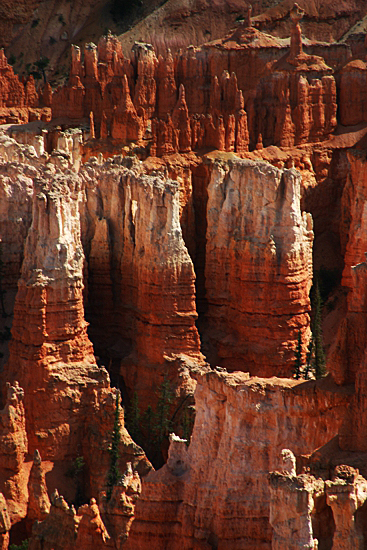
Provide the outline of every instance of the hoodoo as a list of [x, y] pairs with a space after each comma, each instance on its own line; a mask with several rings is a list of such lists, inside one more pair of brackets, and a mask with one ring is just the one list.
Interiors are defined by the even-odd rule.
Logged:
[[361, 550], [367, 546], [367, 342], [366, 113], [366, 0], [355, 3], [254, 1], [252, 6], [239, 0], [132, 2], [78, 1], [70, 3], [6, 3], [0, 17], [0, 85], [0, 548], [39, 550], [185, 550], [297, 550]]

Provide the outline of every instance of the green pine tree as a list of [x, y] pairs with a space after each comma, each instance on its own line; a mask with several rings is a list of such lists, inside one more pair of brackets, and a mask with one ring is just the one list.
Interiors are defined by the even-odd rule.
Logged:
[[306, 357], [306, 367], [304, 371], [304, 379], [308, 381], [310, 374], [313, 369], [312, 365], [314, 356], [314, 337], [312, 333], [311, 332], [311, 337], [309, 342], [308, 351]]
[[6, 292], [3, 287], [4, 271], [3, 253], [2, 248], [2, 244], [0, 240], [0, 304], [1, 312], [3, 317], [7, 317], [7, 315], [5, 309], [4, 297], [6, 293]]
[[141, 440], [140, 420], [140, 416], [139, 401], [137, 392], [135, 390], [130, 406], [127, 407], [127, 413], [125, 419], [125, 425], [129, 433], [132, 438], [136, 443], [140, 444]]
[[111, 446], [109, 450], [110, 458], [110, 466], [107, 477], [107, 501], [111, 498], [113, 485], [117, 485], [116, 484], [120, 476], [120, 473], [118, 468], [119, 454], [119, 446], [121, 439], [121, 435], [120, 431], [121, 429], [119, 415], [120, 417], [120, 393], [117, 391], [116, 400], [115, 415], [114, 426], [112, 434], [112, 439]]
[[143, 415], [142, 420], [142, 430], [144, 441], [142, 445], [150, 461], [155, 451], [155, 441], [154, 443], [155, 435], [154, 437], [155, 429], [155, 415], [153, 409], [151, 405], [149, 405]]
[[298, 338], [297, 347], [295, 353], [295, 358], [294, 375], [296, 379], [299, 379], [301, 375], [302, 359], [302, 339], [301, 332], [299, 329], [298, 334]]
[[326, 366], [325, 355], [323, 346], [322, 323], [322, 303], [318, 280], [316, 282], [313, 300], [314, 317], [313, 322], [313, 330], [312, 330], [314, 337], [314, 372], [316, 379], [324, 377], [326, 373]]
[[167, 377], [165, 376], [159, 390], [157, 406], [156, 405], [155, 424], [155, 437], [156, 443], [160, 446], [166, 437], [167, 438], [171, 429], [172, 424], [170, 416], [170, 407], [173, 400], [173, 394], [170, 383]]
[[182, 418], [181, 426], [182, 430], [182, 437], [187, 441], [186, 445], [189, 446], [195, 418], [195, 410], [193, 406], [190, 406], [185, 408]]

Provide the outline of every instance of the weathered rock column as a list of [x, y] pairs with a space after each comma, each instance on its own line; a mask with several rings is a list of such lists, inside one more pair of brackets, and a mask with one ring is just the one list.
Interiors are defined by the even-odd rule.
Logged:
[[214, 164], [208, 189], [206, 248], [206, 298], [208, 303], [207, 326], [203, 339], [208, 345], [210, 362], [227, 368], [248, 371], [253, 375], [270, 376], [291, 376], [294, 362], [294, 351], [300, 330], [304, 352], [309, 338], [309, 292], [312, 281], [312, 249], [313, 235], [311, 214], [301, 213], [300, 204], [300, 173], [293, 169], [280, 170], [264, 162], [241, 160]]
[[348, 550], [346, 549], [361, 550], [364, 548], [364, 541], [362, 533], [358, 532], [355, 521], [355, 513], [359, 507], [363, 505], [367, 498], [367, 481], [352, 467], [342, 465], [335, 468], [335, 475], [333, 481], [325, 481], [325, 487], [327, 503], [332, 509], [336, 528], [333, 539], [333, 550]]
[[295, 476], [295, 461], [293, 453], [288, 450], [283, 450], [282, 455], [284, 471], [280, 472], [276, 471], [269, 474], [270, 498], [270, 516], [269, 521], [273, 529], [272, 550], [286, 550], [306, 549], [313, 550], [317, 548], [317, 541], [314, 541], [311, 518], [311, 513], [314, 507], [314, 493], [323, 492], [324, 485], [322, 480], [316, 480], [313, 476], [305, 474]]

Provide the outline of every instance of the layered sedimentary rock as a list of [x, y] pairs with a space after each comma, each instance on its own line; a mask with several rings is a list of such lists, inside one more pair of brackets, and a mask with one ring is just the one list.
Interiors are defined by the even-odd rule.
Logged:
[[352, 268], [352, 289], [348, 296], [348, 306], [347, 313], [340, 325], [335, 343], [332, 349], [328, 363], [331, 372], [337, 384], [355, 383], [355, 394], [352, 400], [339, 433], [339, 443], [341, 448], [354, 451], [367, 451], [366, 440], [367, 426], [364, 411], [366, 406], [367, 364], [365, 338], [366, 316], [367, 308], [366, 297], [367, 263], [363, 262]]
[[3, 161], [0, 166], [1, 173], [0, 180], [0, 231], [2, 255], [5, 259], [3, 271], [3, 283], [9, 289], [15, 289], [18, 278], [19, 278], [24, 246], [24, 241], [31, 222], [31, 209], [33, 190], [33, 176], [38, 172], [27, 164], [19, 164], [19, 148], [14, 140], [10, 139], [6, 136], [0, 136], [1, 156]]
[[29, 549], [38, 550], [42, 548], [59, 550], [64, 549], [71, 550], [75, 548], [89, 548], [93, 547], [102, 548], [114, 548], [111, 540], [102, 522], [95, 499], [91, 499], [90, 505], [86, 504], [79, 509], [77, 514], [74, 507], [69, 505], [56, 491], [52, 496], [51, 501], [51, 509], [49, 515], [43, 522], [35, 524], [29, 545]]
[[[110, 387], [107, 372], [96, 364], [91, 343], [86, 332], [87, 324], [84, 319], [83, 296], [83, 251], [80, 239], [79, 202], [83, 199], [82, 182], [74, 173], [63, 174], [49, 164], [43, 171], [42, 175], [34, 184], [32, 223], [28, 233], [15, 305], [9, 358], [4, 375], [9, 381], [18, 377], [25, 389], [26, 424], [30, 451], [40, 450], [44, 459], [64, 462], [73, 459], [77, 456], [85, 456], [87, 478], [86, 488], [87, 494], [96, 495], [105, 484], [109, 461], [108, 449], [115, 411], [115, 397]], [[144, 471], [148, 465], [143, 453], [131, 440], [124, 429], [121, 446], [121, 463], [126, 465], [126, 456], [130, 456], [135, 468], [140, 462]], [[123, 426], [123, 412], [119, 423]]]
[[[353, 468], [346, 465], [338, 465], [334, 470], [331, 480], [325, 478], [325, 470], [322, 477], [317, 479], [308, 473], [303, 473], [297, 476], [295, 471], [289, 471], [285, 468], [270, 473], [269, 477], [270, 495], [270, 522], [273, 528], [272, 549], [292, 548], [330, 548], [334, 550], [353, 549], [364, 549], [363, 515], [356, 514], [357, 510], [361, 508], [366, 500], [367, 494], [367, 481]], [[282, 453], [293, 453], [285, 449]]]
[[[54, 429], [45, 430], [41, 427], [45, 419], [37, 410], [38, 395], [45, 392], [44, 381], [49, 377], [48, 370], [52, 371], [52, 366], [58, 365], [58, 378], [63, 364], [67, 362], [78, 364], [85, 362], [82, 368], [93, 369], [94, 359], [92, 346], [87, 337], [83, 313], [82, 290], [82, 267], [83, 255], [80, 239], [78, 204], [81, 191], [77, 181], [59, 174], [59, 178], [51, 170], [35, 190], [33, 200], [32, 224], [28, 234], [25, 253], [15, 306], [10, 358], [5, 372], [11, 381], [17, 373], [27, 393], [27, 421], [34, 429], [30, 443], [31, 452], [38, 448], [45, 457], [50, 457], [50, 453], [60, 452], [55, 441], [51, 441], [58, 433], [68, 435], [56, 419], [51, 420], [52, 414], [49, 408], [48, 426], [54, 422]], [[37, 376], [29, 376], [33, 365], [37, 364]], [[55, 414], [59, 415], [59, 405], [55, 402]], [[52, 402], [51, 392], [46, 392], [47, 397]], [[107, 380], [105, 380], [103, 385], [107, 388]]]
[[90, 44], [85, 47], [84, 63], [82, 63], [79, 48], [73, 47], [71, 72], [68, 84], [54, 93], [52, 107], [53, 117], [68, 116], [74, 120], [89, 117], [91, 111], [97, 128], [95, 135], [105, 138], [109, 132], [113, 141], [143, 143], [143, 137], [152, 138], [151, 155], [161, 156], [175, 151], [186, 152], [204, 147], [242, 153], [248, 150], [249, 142], [254, 149], [260, 135], [265, 146], [272, 145], [288, 146], [309, 142], [318, 142], [328, 138], [336, 125], [336, 85], [331, 69], [320, 56], [303, 53], [300, 26], [297, 17], [292, 25], [290, 50], [277, 40], [254, 29], [249, 20], [224, 39], [196, 48], [191, 46], [174, 58], [169, 53], [166, 60], [161, 55], [158, 60], [151, 45], [138, 42], [134, 43], [132, 60], [125, 59], [116, 38], [109, 34], [101, 38], [98, 45]]
[[126, 471], [117, 485], [113, 487], [112, 494], [109, 500], [107, 501], [105, 492], [100, 495], [100, 507], [95, 498], [91, 499], [89, 504], [81, 505], [76, 512], [74, 506], [69, 506], [62, 496], [55, 492], [51, 498], [51, 509], [43, 521], [36, 522], [29, 545], [30, 549], [37, 550], [41, 548], [45, 550], [58, 549], [77, 549], [86, 550], [93, 548], [119, 549], [123, 547], [128, 535], [134, 516], [135, 501], [139, 496], [141, 489], [141, 483], [138, 473], [133, 471], [129, 462]]
[[285, 548], [289, 550], [295, 550], [301, 548], [313, 549], [318, 547], [314, 542], [311, 520], [311, 516], [314, 506], [314, 494], [320, 492], [323, 488], [323, 481], [319, 482], [312, 476], [307, 475], [293, 476], [277, 472], [272, 472], [269, 477], [270, 487], [270, 523], [273, 528], [272, 544], [271, 549], [278, 550]]
[[50, 511], [50, 502], [47, 490], [47, 486], [45, 477], [45, 473], [42, 467], [42, 461], [38, 450], [35, 450], [33, 458], [33, 462], [28, 481], [28, 491], [29, 495], [27, 513], [27, 520], [31, 526], [36, 520], [41, 521], [45, 519]]
[[50, 120], [51, 116], [51, 112], [49, 107], [44, 108], [40, 104], [38, 94], [35, 87], [33, 76], [30, 76], [24, 85], [14, 73], [13, 69], [8, 63], [3, 50], [0, 50], [0, 123], [26, 123], [33, 120]]
[[203, 337], [211, 347], [210, 352], [213, 363], [233, 369], [249, 370], [253, 374], [290, 376], [294, 361], [294, 350], [299, 331], [305, 348], [309, 338], [309, 316], [310, 306], [308, 296], [312, 279], [312, 246], [313, 236], [311, 215], [300, 212], [300, 174], [294, 169], [282, 171], [265, 163], [242, 160], [225, 163], [214, 163], [208, 188], [206, 264], [205, 271], [208, 310], [206, 314], [207, 326]]
[[6, 501], [2, 493], [0, 493], [0, 546], [1, 550], [7, 550], [9, 543], [9, 533], [11, 526], [11, 524], [8, 512]]
[[26, 431], [26, 420], [24, 406], [24, 391], [16, 381], [13, 386], [7, 383], [6, 388], [6, 403], [4, 409], [0, 411], [0, 438], [1, 458], [0, 477], [1, 475], [2, 498], [6, 500], [2, 520], [1, 533], [4, 534], [10, 530], [8, 520], [12, 524], [25, 517], [27, 506], [27, 476], [24, 470], [24, 463], [28, 448], [28, 443]]
[[[179, 188], [176, 182], [164, 180], [159, 176], [144, 176], [139, 162], [132, 162], [130, 171], [116, 161], [100, 165], [95, 163], [85, 167], [82, 176], [86, 183], [87, 205], [86, 219], [91, 221], [90, 227], [85, 227], [85, 240], [90, 242], [89, 273], [88, 287], [91, 319], [99, 354], [123, 361], [123, 372], [126, 386], [131, 389], [137, 383], [148, 394], [155, 394], [150, 389], [155, 383], [152, 369], [159, 368], [161, 373], [170, 371], [169, 363], [181, 353], [201, 361], [199, 337], [195, 325], [196, 313], [193, 265], [184, 243], [179, 220], [180, 208]], [[102, 340], [96, 329], [101, 318], [108, 319], [108, 332], [104, 331]], [[105, 281], [103, 289], [103, 304], [97, 293], [97, 283], [103, 277]], [[136, 379], [139, 364], [139, 380]]]
[[357, 59], [347, 63], [342, 69], [340, 73], [340, 104], [339, 108], [340, 118], [340, 123], [346, 126], [355, 125], [367, 121], [367, 102], [366, 89], [367, 67], [365, 60], [361, 59]]
[[299, 22], [303, 15], [303, 12], [296, 3], [290, 13], [293, 22], [291, 30], [290, 52], [286, 59], [274, 63], [275, 72], [263, 78], [259, 83], [255, 102], [255, 110], [260, 115], [257, 119], [257, 135], [261, 134], [265, 145], [275, 144], [281, 146], [291, 146], [297, 144], [324, 140], [329, 136], [336, 126], [336, 84], [329, 68], [321, 57], [309, 55], [303, 52], [301, 30]]
[[196, 418], [189, 449], [184, 442], [173, 438], [167, 464], [156, 472], [152, 472], [143, 480], [141, 497], [136, 506], [136, 515], [126, 547], [134, 549], [196, 548], [209, 549], [216, 545], [218, 549], [226, 548], [271, 549], [271, 535], [269, 520], [269, 506], [268, 471], [277, 467], [279, 454], [286, 443], [299, 455], [316, 448], [336, 434], [349, 398], [335, 386], [327, 390], [314, 381], [299, 385], [291, 380], [249, 378], [248, 374], [242, 373], [227, 374], [216, 371], [208, 371], [199, 376], [195, 394]]
[[341, 200], [341, 213], [340, 236], [343, 256], [344, 258], [344, 267], [342, 281], [342, 285], [349, 288], [353, 287], [352, 274], [352, 266], [359, 264], [365, 260], [365, 252], [367, 252], [367, 225], [365, 212], [366, 210], [367, 190], [366, 171], [366, 162], [364, 154], [355, 150], [347, 153], [348, 167], [347, 177]]
[[367, 498], [367, 481], [361, 476], [357, 474], [359, 472], [348, 466], [340, 466], [336, 468], [334, 480], [325, 482], [325, 488], [327, 504], [331, 507], [335, 524], [335, 530], [333, 538], [333, 550], [342, 550], [348, 548], [362, 549], [365, 543], [362, 531], [356, 524], [356, 512], [365, 502]]
[[357, 377], [364, 377], [363, 368], [366, 343], [365, 333], [366, 329], [366, 308], [365, 284], [366, 272], [365, 253], [367, 249], [367, 237], [365, 217], [365, 168], [366, 164], [364, 154], [354, 150], [347, 153], [348, 167], [347, 177], [341, 199], [341, 214], [340, 237], [344, 258], [344, 266], [342, 284], [349, 289], [347, 300], [347, 313], [341, 322], [337, 336], [330, 351], [329, 369], [338, 384], [354, 383]]

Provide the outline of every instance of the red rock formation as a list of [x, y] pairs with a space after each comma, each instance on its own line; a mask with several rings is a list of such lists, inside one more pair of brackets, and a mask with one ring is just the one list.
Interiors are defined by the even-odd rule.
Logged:
[[77, 535], [74, 548], [86, 549], [91, 548], [115, 548], [113, 542], [109, 536], [100, 516], [99, 509], [94, 498], [92, 498], [89, 505], [85, 504], [78, 509], [78, 515], [82, 516], [79, 523]]
[[24, 106], [25, 96], [24, 86], [22, 84], [14, 73], [13, 68], [8, 64], [3, 50], [0, 50], [0, 72], [1, 84], [0, 107], [11, 107], [15, 106], [22, 107]]
[[39, 100], [38, 99], [38, 94], [35, 87], [33, 76], [30, 76], [26, 84], [25, 89], [23, 84], [14, 73], [13, 68], [8, 64], [3, 50], [0, 50], [0, 124], [9, 123], [26, 123], [31, 120], [41, 119], [50, 120], [50, 113], [48, 108], [38, 109]]
[[24, 395], [23, 390], [16, 381], [13, 387], [7, 382], [6, 393], [6, 404], [3, 410], [0, 411], [0, 441], [1, 455], [0, 480], [3, 494], [6, 500], [7, 513], [4, 510], [3, 526], [6, 532], [10, 530], [4, 527], [7, 525], [7, 516], [12, 524], [25, 517], [27, 505], [27, 496], [26, 477], [23, 466], [28, 447], [27, 436], [25, 428], [25, 416], [23, 403]]
[[317, 480], [312, 476], [306, 474], [302, 474], [296, 477], [285, 473], [276, 472], [271, 473], [269, 477], [270, 491], [270, 523], [273, 527], [272, 546], [272, 550], [282, 550], [286, 548], [289, 550], [294, 550], [302, 548], [317, 549], [317, 541], [314, 541], [311, 520], [311, 516], [314, 506], [314, 501], [313, 496], [323, 490], [323, 480]]
[[[81, 199], [81, 182], [76, 175], [63, 176], [47, 169], [39, 180], [34, 194], [32, 225], [28, 234], [15, 308], [9, 360], [4, 374], [12, 381], [17, 375], [27, 389], [25, 401], [27, 430], [29, 437], [30, 452], [41, 448], [44, 459], [62, 461], [67, 457], [74, 457], [84, 453], [88, 476], [87, 491], [95, 495], [105, 485], [109, 459], [107, 450], [109, 433], [112, 428], [115, 406], [106, 371], [96, 365], [91, 344], [87, 336], [83, 305], [82, 284], [83, 252], [80, 240], [80, 225], [78, 203]], [[131, 440], [125, 430], [122, 440], [121, 457], [123, 463], [132, 451], [135, 456], [131, 459], [135, 468], [144, 456], [138, 447], [129, 451]], [[96, 450], [89, 456], [90, 449], [95, 446]]]
[[348, 62], [340, 72], [340, 86], [339, 109], [340, 123], [346, 126], [354, 125], [367, 121], [367, 99], [366, 92], [367, 66], [364, 60], [359, 59]]
[[[342, 550], [349, 548], [363, 548], [364, 539], [360, 523], [356, 518], [356, 511], [365, 503], [367, 496], [367, 481], [353, 468], [346, 465], [338, 465], [334, 471], [332, 480], [315, 479], [313, 475], [304, 473], [297, 476], [295, 470], [291, 472], [287, 468], [270, 473], [269, 477], [270, 491], [270, 522], [274, 529], [272, 541], [272, 549], [281, 549], [285, 547], [292, 549], [301, 548], [317, 548], [327, 546], [331, 547], [331, 538], [333, 549]], [[293, 454], [290, 450], [285, 450], [281, 453]], [[325, 472], [320, 471], [325, 478]]]
[[6, 501], [2, 493], [0, 493], [0, 546], [1, 550], [7, 550], [9, 543], [9, 533], [11, 526], [10, 518], [8, 513]]
[[154, 157], [160, 157], [164, 155], [170, 154], [178, 151], [178, 147], [179, 137], [178, 138], [179, 131], [174, 128], [171, 117], [168, 114], [166, 121], [155, 119], [152, 120], [152, 143], [150, 149], [150, 155]]
[[[127, 470], [121, 479], [118, 485], [114, 486], [110, 500], [106, 502], [106, 493], [101, 494], [102, 500], [101, 508], [104, 519], [103, 521], [95, 498], [90, 499], [90, 504], [81, 505], [76, 513], [74, 507], [67, 504], [63, 497], [58, 495], [57, 491], [52, 495], [50, 512], [44, 520], [35, 524], [29, 546], [30, 550], [59, 550], [67, 548], [69, 550], [88, 550], [92, 548], [121, 549], [128, 537], [130, 528], [134, 517], [135, 502], [139, 495], [141, 488], [139, 475], [133, 471], [129, 462]], [[109, 533], [107, 530], [104, 521], [107, 522]]]
[[32, 536], [29, 543], [29, 550], [40, 550], [43, 548], [46, 550], [70, 550], [74, 549], [78, 526], [81, 518], [77, 516], [75, 511], [74, 506], [69, 506], [62, 496], [55, 490], [51, 498], [51, 507], [50, 512], [46, 519], [41, 523], [37, 522], [34, 524]]
[[134, 103], [137, 110], [140, 108], [144, 109], [147, 117], [149, 119], [155, 111], [156, 105], [156, 88], [155, 73], [158, 61], [155, 55], [153, 47], [149, 44], [147, 44], [136, 42], [133, 47], [134, 62], [136, 66], [137, 78], [135, 86]]
[[75, 76], [71, 73], [68, 85], [55, 91], [52, 97], [52, 117], [55, 118], [66, 116], [75, 120], [83, 119], [84, 113], [85, 89], [79, 76]]
[[37, 449], [34, 451], [33, 462], [28, 481], [28, 491], [29, 495], [27, 511], [27, 520], [32, 526], [35, 520], [42, 521], [46, 518], [50, 511], [50, 502], [47, 491], [47, 487], [45, 477], [45, 473], [42, 467], [41, 457]]
[[[290, 54], [281, 58], [286, 51], [275, 39], [269, 42], [269, 37], [246, 25], [233, 35], [199, 49], [191, 47], [174, 59], [170, 54], [157, 60], [152, 45], [139, 42], [134, 44], [132, 61], [123, 58], [120, 47], [112, 35], [102, 38], [97, 48], [94, 44], [86, 47], [83, 73], [79, 51], [75, 50], [72, 56], [72, 68], [68, 85], [55, 93], [53, 100], [53, 117], [65, 115], [75, 119], [87, 117], [92, 110], [96, 121], [100, 125], [104, 109], [108, 125], [128, 127], [137, 125], [136, 116], [141, 120], [139, 138], [149, 128], [148, 121], [156, 114], [162, 130], [168, 139], [167, 149], [175, 151], [177, 138], [173, 129], [180, 130], [178, 136], [180, 152], [186, 152], [193, 148], [209, 147], [221, 150], [244, 152], [248, 146], [248, 128], [253, 148], [261, 132], [265, 146], [274, 144], [284, 146], [327, 139], [336, 126], [336, 87], [332, 72], [321, 57], [303, 53], [298, 18], [293, 25]], [[121, 86], [130, 90], [128, 111], [132, 113], [132, 119], [117, 121], [116, 110], [126, 111], [127, 106], [119, 107], [121, 100]], [[154, 129], [151, 155], [166, 155], [165, 148], [159, 145], [160, 137], [154, 134]], [[112, 131], [114, 139], [125, 142], [137, 137], [130, 138], [120, 129]], [[182, 93], [176, 108], [176, 82], [185, 88], [185, 106], [182, 101]], [[258, 47], [265, 51], [268, 47], [272, 52], [265, 63], [258, 55]], [[252, 110], [247, 126], [244, 108], [246, 102], [246, 110]], [[172, 115], [173, 128], [169, 128], [167, 117]], [[243, 67], [250, 63], [249, 74], [244, 74]], [[70, 107], [70, 100], [76, 95], [75, 107]], [[208, 114], [212, 115], [212, 119], [200, 119]], [[127, 77], [128, 87], [122, 80]]]
[[191, 131], [188, 110], [185, 98], [185, 90], [183, 85], [181, 84], [179, 91], [179, 98], [177, 103], [173, 111], [172, 117], [172, 121], [174, 128], [176, 128], [178, 132], [178, 149], [180, 153], [185, 153], [191, 151]]
[[320, 75], [319, 79], [308, 80], [304, 75], [305, 71], [294, 68], [288, 72], [275, 72], [261, 80], [258, 88], [256, 100], [255, 109], [261, 119], [258, 123], [258, 129], [261, 133], [265, 146], [273, 144], [283, 147], [324, 140], [328, 138], [336, 126], [336, 87], [334, 78], [329, 75]]
[[300, 212], [300, 174], [293, 170], [281, 171], [264, 163], [248, 161], [232, 161], [227, 164], [213, 166], [210, 183], [208, 187], [206, 265], [207, 326], [203, 337], [209, 346], [209, 356], [212, 362], [233, 369], [248, 370], [253, 374], [260, 374], [290, 376], [293, 368], [296, 341], [301, 330], [304, 350], [309, 338], [309, 291], [311, 286], [313, 233], [311, 216]]
[[33, 107], [37, 107], [38, 105], [38, 94], [36, 90], [34, 79], [32, 75], [30, 75], [26, 83], [25, 90], [25, 104], [28, 106]]
[[127, 463], [127, 468], [119, 483], [113, 487], [110, 500], [107, 501], [106, 496], [102, 495], [100, 506], [102, 516], [113, 540], [117, 548], [123, 547], [128, 537], [134, 518], [135, 508], [135, 504], [141, 493], [141, 483], [139, 475], [131, 469], [131, 463]]
[[[111, 345], [112, 357], [124, 359], [123, 373], [126, 386], [132, 389], [137, 382], [139, 387], [144, 388], [145, 398], [149, 403], [154, 395], [150, 388], [155, 384], [152, 367], [158, 368], [162, 375], [165, 369], [170, 370], [169, 362], [181, 353], [201, 360], [199, 339], [195, 324], [196, 315], [193, 266], [183, 241], [179, 220], [180, 208], [178, 187], [176, 183], [156, 177], [143, 176], [139, 163], [133, 163], [131, 171], [110, 162], [102, 166], [90, 164], [83, 173], [87, 185], [88, 219], [105, 218], [109, 229], [108, 242], [102, 245], [108, 249], [103, 256], [108, 256], [111, 267], [111, 296], [99, 311], [99, 318], [109, 316], [112, 333], [97, 337], [97, 346], [102, 345], [105, 354]], [[103, 270], [103, 264], [97, 265], [97, 258], [93, 257], [90, 276], [95, 277], [93, 270]], [[135, 381], [137, 369], [139, 367], [139, 380]], [[104, 309], [113, 305], [113, 311]], [[95, 327], [95, 319], [91, 320]]]
[[363, 153], [355, 152], [347, 154], [349, 166], [346, 183], [344, 187], [341, 202], [341, 217], [340, 232], [342, 251], [344, 259], [344, 267], [342, 281], [342, 285], [352, 289], [353, 284], [351, 267], [364, 261], [367, 248], [367, 227], [365, 219], [365, 205], [367, 197], [367, 183], [365, 175], [366, 163]]
[[366, 273], [365, 252], [367, 248], [367, 236], [365, 222], [365, 191], [364, 186], [365, 162], [364, 155], [355, 151], [347, 154], [349, 164], [346, 183], [343, 192], [341, 202], [341, 221], [340, 228], [342, 249], [344, 257], [344, 266], [342, 284], [349, 288], [349, 293], [347, 299], [347, 312], [340, 324], [336, 338], [329, 353], [328, 367], [335, 380], [339, 384], [354, 383], [357, 376], [360, 380], [357, 385], [363, 384], [364, 375], [363, 370], [366, 342], [366, 317], [367, 305], [365, 291]]
[[354, 382], [355, 386], [355, 394], [352, 400], [339, 433], [339, 444], [341, 448], [354, 451], [367, 450], [366, 441], [367, 426], [364, 411], [366, 406], [367, 368], [365, 339], [366, 323], [366, 313], [367, 307], [365, 293], [367, 274], [367, 263], [365, 262], [354, 267], [353, 272], [354, 287], [348, 297], [348, 308], [346, 316], [341, 322], [336, 341], [328, 361], [328, 367], [337, 383], [342, 384]]
[[[21, 262], [23, 257], [24, 243], [31, 221], [33, 185], [33, 178], [38, 171], [28, 164], [19, 164], [19, 158], [27, 148], [22, 148], [12, 139], [7, 136], [1, 135], [0, 140], [1, 157], [4, 161], [0, 163], [0, 231], [2, 255], [4, 264], [3, 273], [3, 283], [8, 290], [15, 291], [17, 282], [20, 275]], [[7, 161], [15, 163], [9, 165]]]
[[332, 508], [335, 525], [335, 532], [333, 538], [333, 550], [343, 550], [346, 548], [363, 548], [364, 544], [364, 540], [363, 535], [356, 525], [355, 514], [358, 508], [362, 506], [367, 498], [367, 482], [363, 477], [358, 475], [359, 472], [348, 466], [340, 466], [336, 468], [334, 480], [325, 482], [325, 489], [327, 500], [327, 504]]
[[174, 71], [174, 62], [170, 51], [169, 49], [164, 59], [161, 55], [158, 58], [158, 66], [157, 66], [155, 79], [157, 84], [157, 102], [156, 113], [159, 118], [164, 118], [167, 113], [171, 114], [176, 103], [177, 97], [177, 90]]
[[270, 497], [268, 487], [268, 471], [277, 467], [279, 455], [285, 443], [294, 449], [296, 456], [308, 452], [330, 439], [337, 429], [349, 398], [335, 386], [329, 391], [313, 381], [299, 385], [291, 380], [249, 378], [245, 373], [228, 374], [218, 371], [206, 371], [199, 376], [195, 394], [196, 418], [189, 448], [175, 437], [171, 444], [167, 465], [157, 471], [149, 473], [142, 483], [142, 494], [136, 505], [136, 516], [125, 549], [147, 548], [156, 549], [196, 548], [209, 549], [214, 544], [232, 549], [244, 547], [248, 549], [270, 548], [272, 532], [269, 523]]
[[102, 110], [102, 104], [103, 100], [102, 91], [102, 83], [98, 77], [98, 70], [97, 66], [98, 60], [97, 46], [93, 43], [89, 43], [85, 45], [84, 52], [84, 72], [83, 84], [85, 88], [85, 95], [83, 104], [84, 110], [83, 116], [88, 116], [90, 111], [100, 114]]
[[114, 111], [112, 120], [111, 131], [111, 138], [124, 142], [129, 141], [135, 141], [139, 142], [142, 138], [144, 129], [144, 124], [141, 118], [137, 114], [136, 110], [131, 100], [128, 83], [126, 75], [123, 76], [122, 83], [122, 93], [120, 102]]

